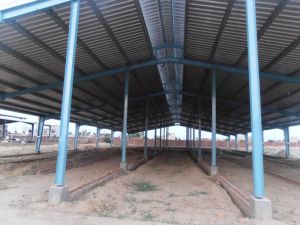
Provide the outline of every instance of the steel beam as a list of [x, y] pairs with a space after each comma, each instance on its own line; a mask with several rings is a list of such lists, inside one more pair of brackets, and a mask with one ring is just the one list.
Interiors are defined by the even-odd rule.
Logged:
[[[235, 0], [229, 0], [227, 7], [223, 16], [222, 21], [217, 33], [216, 38], [212, 47], [211, 50], [208, 61], [210, 63], [214, 61], [215, 54], [224, 30], [227, 23], [233, 7], [235, 3]], [[209, 77], [209, 72], [208, 68], [205, 72], [205, 76], [201, 82], [201, 84], [199, 88], [199, 92], [201, 95], [204, 88]]]
[[[156, 65], [161, 63], [165, 63], [167, 61], [166, 58], [162, 58], [164, 59], [151, 60], [147, 61], [137, 64], [130, 65], [117, 68], [100, 72], [89, 74], [85, 76], [77, 77], [74, 80], [74, 84], [75, 84], [105, 77], [113, 76], [120, 73], [126, 73], [127, 71], [131, 71], [140, 69]], [[30, 88], [24, 89], [14, 92], [3, 94], [0, 95], [0, 99], [4, 100], [5, 99], [9, 98], [13, 98], [17, 96], [27, 94], [31, 94], [36, 92], [40, 92], [46, 90], [55, 89], [63, 86], [63, 81], [57, 81], [59, 82], [55, 82], [48, 84], [35, 86]]]
[[263, 155], [263, 148], [262, 139], [263, 135], [262, 131], [261, 112], [260, 84], [260, 76], [263, 75], [259, 73], [258, 52], [256, 25], [256, 11], [255, 0], [246, 0], [247, 23], [248, 57], [249, 79], [250, 103], [251, 126], [252, 136], [252, 154], [253, 176], [253, 194], [255, 198], [264, 198], [264, 178]]
[[39, 0], [28, 3], [5, 9], [0, 11], [0, 22], [4, 22], [7, 20], [11, 19], [15, 19], [18, 17], [33, 13], [49, 8], [63, 4], [72, 1], [70, 0]]
[[[283, 115], [286, 116], [300, 117], [300, 113], [296, 112], [292, 112], [284, 110], [277, 108], [269, 107], [265, 106], [262, 108], [262, 112], [278, 113]], [[218, 103], [219, 103], [225, 106], [231, 105], [237, 107], [237, 106], [241, 106], [244, 108], [249, 107], [249, 101], [245, 102], [233, 100], [230, 99], [218, 98]], [[188, 92], [184, 91], [182, 94], [188, 96], [196, 98], [203, 100], [208, 100], [211, 98], [208, 96], [199, 95], [197, 94], [192, 92]], [[245, 115], [244, 113], [243, 115]]]
[[[166, 57], [159, 59], [151, 60], [136, 64], [130, 65], [109, 70], [101, 72], [98, 72], [84, 76], [78, 77], [73, 80], [75, 84], [105, 77], [114, 76], [115, 74], [124, 73], [127, 71], [132, 71], [137, 70], [148, 67], [169, 62], [182, 64], [194, 66], [219, 71], [227, 72], [243, 76], [248, 76], [248, 70], [243, 68], [239, 68], [235, 67], [218, 64], [210, 63], [188, 59], [172, 57]], [[55, 82], [49, 84], [36, 86], [9, 93], [5, 93], [0, 95], [0, 99], [5, 100], [3, 99], [18, 97], [16, 96], [27, 94], [31, 94], [33, 93], [51, 89], [55, 89], [63, 86], [63, 81]], [[300, 78], [292, 77], [288, 77], [290, 76], [282, 74], [267, 72], [260, 72], [260, 76], [261, 78], [290, 83], [295, 84], [300, 84]]]
[[43, 132], [43, 130], [45, 119], [44, 117], [40, 117], [39, 120], [38, 126], [38, 130], [36, 142], [36, 152], [39, 153], [40, 153], [40, 148], [42, 140]]
[[[221, 71], [230, 73], [242, 76], [248, 76], [248, 69], [241, 68], [239, 67], [229, 66], [220, 64], [212, 63], [208, 63], [203, 61], [187, 59], [181, 58], [171, 57], [167, 57], [165, 58], [161, 58], [161, 60], [164, 59], [168, 62], [177, 63], [187, 65], [189, 65], [202, 68], [206, 68], [212, 70]], [[285, 74], [274, 73], [270, 72], [259, 72], [259, 74], [261, 78], [271, 80], [278, 81], [295, 84], [300, 84], [300, 80], [299, 78], [291, 77]]]
[[76, 42], [77, 38], [78, 24], [80, 8], [80, 0], [73, 0], [71, 3], [71, 10], [69, 28], [68, 40], [66, 58], [64, 81], [63, 95], [61, 109], [61, 120], [60, 131], [59, 146], [56, 166], [56, 170], [55, 185], [58, 186], [64, 186], [64, 180], [66, 167], [67, 155], [68, 138], [69, 128], [70, 115], [72, 96], [73, 82], [74, 74], [74, 70], [76, 51]]
[[123, 123], [122, 140], [122, 147], [121, 145], [122, 151], [122, 156], [121, 163], [127, 164], [126, 163], [126, 155], [127, 137], [127, 125], [128, 107], [129, 83], [129, 72], [126, 72], [125, 74], [124, 91], [124, 106], [123, 119]]
[[282, 130], [284, 131], [284, 135], [285, 151], [285, 157], [288, 158], [290, 157], [290, 149], [289, 134], [289, 127], [286, 127]]

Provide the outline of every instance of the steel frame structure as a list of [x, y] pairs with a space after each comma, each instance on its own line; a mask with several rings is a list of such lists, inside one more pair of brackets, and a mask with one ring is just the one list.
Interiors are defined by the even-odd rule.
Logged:
[[[272, 69], [294, 51], [300, 43], [299, 37], [266, 63], [259, 61], [258, 54], [258, 43], [289, 5], [289, 0], [282, 0], [271, 10], [265, 21], [261, 23], [257, 33], [256, 8], [256, 0], [246, 0], [247, 49], [241, 51], [235, 64], [217, 62], [224, 58], [217, 54], [226, 33], [225, 28], [230, 23], [229, 19], [238, 1], [232, 0], [222, 5], [224, 13], [220, 22], [207, 57], [196, 57], [194, 53], [185, 49], [197, 41], [194, 37], [197, 33], [190, 32], [191, 27], [196, 26], [196, 22], [188, 23], [195, 18], [187, 15], [195, 10], [188, 4], [184, 4], [184, 13], [177, 9], [181, 2], [173, 0], [170, 6], [170, 18], [166, 13], [160, 0], [151, 8], [146, 8], [142, 0], [136, 0], [132, 4], [139, 19], [138, 23], [146, 40], [143, 44], [147, 43], [145, 49], [150, 50], [139, 58], [129, 54], [135, 51], [121, 44], [124, 39], [117, 31], [121, 27], [109, 26], [108, 21], [99, 9], [98, 5], [92, 0], [85, 1], [95, 17], [95, 23], [100, 23], [108, 38], [112, 42], [118, 63], [108, 67], [93, 50], [86, 44], [88, 38], [83, 33], [78, 36], [78, 28], [80, 9], [80, 0], [40, 0], [0, 11], [0, 21], [18, 32], [54, 58], [54, 62], [64, 63], [64, 77], [53, 68], [49, 69], [36, 59], [31, 59], [21, 50], [17, 51], [5, 43], [0, 42], [0, 49], [2, 53], [32, 67], [50, 77], [47, 81], [43, 82], [16, 69], [0, 63], [0, 70], [29, 83], [22, 85], [20, 81], [15, 84], [8, 80], [0, 80], [8, 89], [0, 93], [0, 107], [33, 113], [40, 116], [36, 151], [40, 152], [41, 139], [45, 120], [60, 117], [61, 123], [55, 182], [58, 187], [65, 186], [64, 181], [66, 168], [69, 121], [77, 122], [73, 147], [77, 148], [79, 125], [92, 125], [97, 127], [97, 149], [100, 131], [99, 127], [122, 130], [122, 155], [121, 166], [126, 163], [127, 133], [145, 130], [144, 158], [147, 159], [147, 131], [155, 127], [155, 148], [156, 146], [156, 130], [160, 129], [160, 148], [168, 148], [168, 127], [178, 121], [187, 127], [186, 134], [186, 148], [195, 148], [195, 128], [198, 124], [199, 139], [198, 158], [201, 159], [201, 130], [212, 131], [212, 149], [211, 166], [216, 168], [216, 134], [235, 135], [235, 144], [237, 149], [237, 133], [244, 133], [246, 148], [248, 152], [248, 133], [251, 129], [252, 139], [253, 182], [253, 197], [259, 199], [264, 197], [263, 144], [263, 128], [284, 128], [286, 157], [289, 157], [288, 126], [300, 123], [300, 109], [294, 109], [296, 103], [279, 104], [275, 107], [269, 106], [285, 100], [288, 96], [297, 96], [300, 92], [299, 68], [291, 73], [286, 69]], [[40, 11], [44, 12], [63, 32], [68, 34], [66, 57], [21, 23], [23, 17], [33, 16]], [[159, 73], [161, 87], [152, 92], [150, 85], [144, 83], [140, 73]], [[75, 65], [77, 42], [79, 50], [77, 54], [84, 54], [94, 61], [93, 70]], [[227, 98], [219, 97], [222, 90], [235, 79], [245, 82], [232, 92], [228, 91]], [[291, 85], [295, 88], [290, 92], [272, 98], [267, 94], [283, 85]], [[192, 70], [199, 83], [192, 91], [186, 90], [184, 85], [189, 83], [189, 77], [183, 75]], [[119, 90], [124, 87], [124, 101], [122, 101], [123, 95], [108, 88], [99, 81], [112, 78]], [[69, 24], [66, 24], [54, 7], [65, 7], [70, 2]], [[88, 89], [95, 86], [100, 89], [102, 94], [109, 96], [110, 101]], [[129, 88], [131, 84], [140, 86], [143, 90], [130, 89], [132, 93], [136, 93], [129, 102]], [[211, 72], [211, 96], [205, 95], [208, 79]], [[156, 8], [158, 12], [157, 21], [146, 20]], [[249, 98], [237, 101], [235, 97], [243, 94], [249, 88]], [[146, 111], [140, 111], [138, 105], [146, 98], [147, 100]], [[224, 118], [217, 113], [217, 103], [220, 110], [227, 109]], [[83, 96], [73, 95], [73, 87]], [[153, 33], [153, 26], [159, 27], [159, 33]], [[72, 100], [81, 105], [71, 108]], [[157, 116], [162, 116], [159, 127], [157, 123]], [[270, 83], [264, 86], [261, 95], [260, 84]], [[134, 115], [134, 120], [128, 119], [128, 115]], [[89, 99], [95, 99], [97, 103], [90, 103]], [[59, 97], [62, 93], [61, 108]], [[43, 108], [38, 111], [37, 104]], [[211, 109], [207, 106], [211, 100]], [[201, 47], [205, 48], [204, 39]], [[244, 65], [247, 58], [248, 66]], [[130, 84], [128, 76], [132, 77]], [[168, 107], [158, 107], [164, 104]], [[242, 108], [241, 115], [237, 116]], [[38, 100], [44, 99], [45, 103]]]

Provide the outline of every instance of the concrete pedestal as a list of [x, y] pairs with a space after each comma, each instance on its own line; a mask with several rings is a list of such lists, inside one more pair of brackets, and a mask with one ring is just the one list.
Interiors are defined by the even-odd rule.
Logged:
[[128, 166], [127, 162], [121, 162], [120, 165], [120, 169], [124, 171], [127, 171], [128, 167]]
[[51, 188], [50, 186], [49, 193], [48, 202], [51, 204], [58, 204], [62, 202], [70, 200], [69, 199], [69, 191], [67, 186], [52, 186]]
[[250, 203], [251, 211], [251, 215], [253, 218], [260, 219], [272, 219], [272, 205], [270, 200], [266, 198], [256, 198], [253, 196], [251, 196]]
[[211, 166], [210, 169], [210, 176], [214, 176], [218, 171], [218, 167], [214, 166]]

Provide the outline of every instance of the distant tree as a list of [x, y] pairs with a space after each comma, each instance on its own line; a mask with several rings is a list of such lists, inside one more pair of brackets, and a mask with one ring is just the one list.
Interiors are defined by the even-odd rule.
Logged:
[[128, 137], [131, 138], [138, 137], [139, 138], [143, 137], [143, 133], [141, 132], [136, 132], [138, 133], [129, 134]]
[[85, 137], [89, 134], [91, 133], [89, 132], [85, 129], [85, 130], [79, 132], [79, 136]]

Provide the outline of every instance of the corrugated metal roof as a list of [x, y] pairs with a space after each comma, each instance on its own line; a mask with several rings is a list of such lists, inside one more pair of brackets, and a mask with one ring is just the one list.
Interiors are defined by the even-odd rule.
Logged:
[[[153, 59], [160, 59], [167, 56], [198, 60], [237, 67], [247, 68], [247, 58], [245, 12], [245, 2], [241, 0], [188, 0], [184, 1], [180, 0], [82, 0], [81, 4], [77, 48], [75, 77], [83, 77], [91, 73], [104, 71]], [[63, 80], [70, 7], [66, 4], [28, 15], [0, 24], [0, 93], [10, 93], [27, 88]], [[150, 96], [150, 108], [149, 127], [153, 128], [163, 122], [169, 125], [179, 122], [183, 125], [197, 125], [199, 97], [201, 101], [202, 112], [201, 116], [204, 129], [211, 130], [211, 79], [209, 70], [194, 66], [168, 62], [134, 71], [130, 75], [128, 132], [143, 131], [145, 122], [146, 98]], [[300, 2], [296, 0], [257, 0], [257, 22], [260, 69], [289, 76], [300, 77], [299, 59], [300, 55]], [[76, 84], [74, 86], [72, 106], [72, 121], [95, 125], [121, 131], [122, 123], [124, 87], [124, 74], [116, 75]], [[248, 81], [247, 77], [217, 71], [217, 129], [219, 133], [230, 134], [250, 131]], [[261, 79], [263, 118], [264, 129], [299, 124], [300, 107], [298, 103], [300, 88], [298, 84], [284, 83], [271, 80]], [[0, 107], [38, 115], [57, 115], [60, 111], [62, 89], [59, 87], [0, 101]]]

